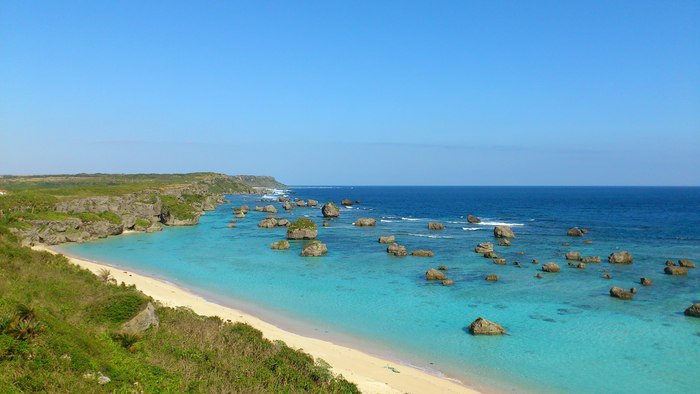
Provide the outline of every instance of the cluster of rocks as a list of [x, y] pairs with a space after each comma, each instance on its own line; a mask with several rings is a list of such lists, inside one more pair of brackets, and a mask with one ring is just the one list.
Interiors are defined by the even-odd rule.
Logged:
[[450, 286], [454, 284], [454, 281], [448, 278], [444, 272], [447, 268], [446, 266], [442, 266], [437, 269], [433, 268], [428, 269], [425, 274], [426, 281], [440, 281], [443, 286]]

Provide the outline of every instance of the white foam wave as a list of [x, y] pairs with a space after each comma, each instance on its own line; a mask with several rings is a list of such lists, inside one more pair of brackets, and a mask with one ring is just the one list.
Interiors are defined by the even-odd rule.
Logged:
[[524, 224], [522, 223], [511, 223], [507, 222], [489, 221], [483, 221], [479, 223], [474, 223], [476, 224], [484, 226], [506, 226], [517, 227], [524, 226]]
[[452, 239], [456, 237], [450, 236], [443, 236], [435, 235], [423, 234], [419, 234], [409, 233], [408, 235], [410, 236], [427, 238], [436, 239]]
[[424, 219], [414, 218], [401, 217], [401, 220], [408, 221], [420, 221]]
[[380, 219], [380, 222], [389, 223], [394, 223], [399, 222], [401, 221], [394, 220]]
[[481, 230], [484, 228], [474, 227], [462, 227], [463, 230], [468, 231], [476, 231]]

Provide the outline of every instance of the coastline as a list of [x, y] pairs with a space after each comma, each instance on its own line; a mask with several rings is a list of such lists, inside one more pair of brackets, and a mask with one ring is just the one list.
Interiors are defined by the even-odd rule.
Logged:
[[[71, 263], [96, 273], [103, 269], [110, 270], [112, 277], [119, 283], [123, 282], [128, 285], [132, 285], [164, 306], [173, 307], [186, 307], [201, 315], [218, 316], [224, 320], [246, 323], [261, 331], [266, 339], [284, 341], [288, 346], [305, 351], [315, 358], [321, 358], [330, 364], [332, 372], [343, 375], [348, 381], [354, 382], [363, 393], [464, 393], [475, 394], [480, 392], [451, 379], [431, 374], [423, 370], [395, 362], [325, 340], [304, 336], [285, 330], [249, 313], [208, 300], [184, 288], [165, 281], [105, 264], [74, 257], [66, 256]], [[59, 252], [45, 245], [36, 245], [33, 249], [59, 255]]]

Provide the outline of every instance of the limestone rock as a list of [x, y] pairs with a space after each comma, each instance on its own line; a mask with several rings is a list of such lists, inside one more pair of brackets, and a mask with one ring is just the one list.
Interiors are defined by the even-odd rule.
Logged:
[[583, 231], [581, 230], [577, 227], [574, 227], [567, 230], [567, 235], [569, 236], [576, 237], [580, 237], [584, 235]]
[[447, 280], [447, 276], [441, 271], [432, 268], [425, 272], [426, 280], [430, 281], [437, 280], [443, 281], [442, 280]]
[[258, 223], [258, 227], [263, 228], [273, 228], [277, 226], [277, 220], [274, 218], [266, 218]]
[[376, 226], [376, 219], [370, 218], [359, 218], [355, 221], [354, 225], [358, 227], [367, 227]]
[[424, 257], [433, 257], [434, 255], [434, 253], [432, 251], [428, 250], [416, 250], [409, 253], [413, 256]]
[[694, 268], [696, 267], [694, 263], [690, 260], [686, 259], [680, 259], [678, 260], [679, 266], [686, 268]]
[[321, 208], [323, 216], [327, 218], [334, 218], [339, 216], [340, 215], [340, 211], [338, 207], [334, 204], [331, 202], [327, 202]]
[[581, 259], [582, 262], [587, 263], [599, 263], [601, 262], [601, 258], [598, 256], [588, 256], [590, 257], [585, 257]]
[[497, 259], [493, 259], [493, 263], [499, 265], [506, 265], [507, 263], [506, 259], [498, 258]]
[[633, 298], [633, 293], [622, 288], [615, 286], [613, 286], [610, 290], [609, 292], [611, 297], [613, 297], [621, 299], [628, 300]]
[[391, 243], [387, 248], [387, 253], [392, 254], [396, 256], [406, 256], [407, 254], [406, 247], [398, 244], [396, 243]]
[[506, 247], [511, 245], [511, 241], [505, 238], [500, 238], [498, 242], [499, 246], [504, 246]]
[[312, 241], [307, 244], [303, 249], [300, 256], [309, 257], [318, 257], [323, 255], [328, 252], [327, 246], [323, 243], [319, 241]]
[[314, 239], [318, 235], [318, 231], [316, 226], [314, 222], [307, 218], [301, 218], [296, 221], [288, 226], [287, 229], [286, 238], [295, 240], [308, 239]]
[[379, 243], [386, 244], [390, 244], [395, 242], [395, 237], [394, 235], [390, 235], [388, 236], [380, 236], [378, 240]]
[[273, 242], [270, 246], [270, 248], [274, 250], [285, 250], [290, 248], [290, 243], [286, 240], [279, 240], [281, 241]]
[[482, 254], [490, 252], [493, 252], [494, 248], [492, 243], [486, 242], [478, 244], [475, 248], [475, 252], [478, 253]]
[[311, 207], [315, 207], [318, 206], [318, 201], [316, 200], [311, 199], [307, 200], [307, 206]]
[[573, 260], [577, 261], [581, 260], [581, 253], [579, 252], [575, 252], [571, 251], [573, 252], [567, 252], [566, 255], [566, 259], [569, 260]]
[[495, 226], [493, 231], [496, 238], [514, 238], [515, 236], [513, 232], [509, 226]]
[[608, 261], [611, 263], [618, 264], [631, 264], [633, 261], [633, 255], [626, 251], [620, 251], [622, 252], [613, 253], [608, 257]]
[[700, 317], [700, 303], [696, 303], [685, 309], [684, 313], [686, 316], [699, 317]]
[[149, 302], [145, 308], [130, 320], [123, 324], [120, 330], [121, 332], [134, 335], [140, 335], [151, 327], [159, 327], [159, 320], [153, 304]]
[[443, 286], [452, 286], [454, 283], [454, 281], [449, 279], [446, 279], [441, 282]]
[[349, 199], [344, 199], [341, 201], [341, 205], [347, 206], [351, 206], [353, 205], [353, 201]]
[[644, 286], [651, 286], [653, 283], [651, 279], [649, 278], [642, 277], [641, 279], [640, 277], [640, 283]]
[[506, 333], [505, 329], [500, 325], [494, 322], [485, 319], [481, 317], [479, 317], [470, 324], [468, 328], [469, 332], [473, 335], [502, 335]]
[[444, 224], [437, 222], [429, 222], [428, 225], [428, 229], [431, 230], [443, 230], [444, 228]]
[[542, 271], [547, 272], [555, 273], [556, 272], [560, 272], [560, 268], [556, 263], [550, 262], [545, 264], [542, 267]]
[[293, 209], [293, 207], [289, 202], [285, 202], [282, 206], [282, 207], [285, 211], [289, 211]]
[[472, 224], [481, 223], [481, 219], [477, 217], [470, 214], [467, 217], [467, 221]]
[[486, 281], [498, 281], [498, 276], [494, 274], [490, 275], [487, 275], [485, 278]]
[[665, 274], [672, 275], [676, 275], [678, 276], [683, 275], [687, 275], [688, 271], [688, 269], [684, 267], [676, 266], [666, 266], [664, 270]]

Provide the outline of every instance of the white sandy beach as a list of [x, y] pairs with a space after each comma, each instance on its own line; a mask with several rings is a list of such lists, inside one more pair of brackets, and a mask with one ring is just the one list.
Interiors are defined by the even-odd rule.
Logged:
[[[110, 270], [112, 277], [119, 283], [123, 282], [129, 285], [134, 285], [140, 290], [165, 306], [176, 307], [180, 306], [189, 308], [199, 315], [216, 316], [234, 322], [244, 322], [261, 331], [265, 337], [271, 340], [281, 340], [291, 347], [301, 349], [316, 358], [321, 358], [330, 364], [334, 373], [341, 374], [348, 380], [356, 384], [363, 393], [479, 393], [450, 379], [443, 378], [412, 367], [402, 365], [324, 340], [302, 336], [282, 329], [247, 313], [211, 302], [182, 288], [167, 282], [103, 264], [72, 257], [68, 257], [72, 263], [96, 273], [103, 269]], [[34, 249], [57, 253], [46, 246], [34, 246]]]

